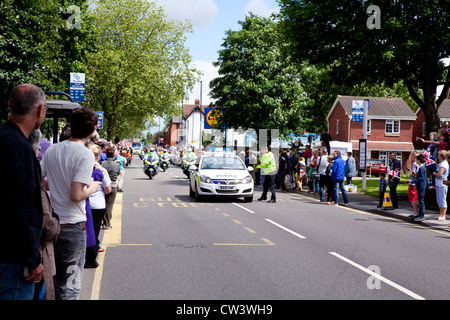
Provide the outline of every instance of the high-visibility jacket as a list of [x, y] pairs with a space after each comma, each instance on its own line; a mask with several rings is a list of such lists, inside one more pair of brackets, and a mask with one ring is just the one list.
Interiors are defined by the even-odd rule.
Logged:
[[188, 152], [184, 154], [182, 158], [183, 163], [186, 163], [187, 158], [189, 158], [189, 157], [194, 159], [195, 161], [197, 158], [194, 152]]
[[273, 153], [269, 151], [261, 156], [261, 163], [258, 167], [262, 169], [262, 174], [264, 175], [275, 174], [276, 170], [276, 162], [275, 157]]

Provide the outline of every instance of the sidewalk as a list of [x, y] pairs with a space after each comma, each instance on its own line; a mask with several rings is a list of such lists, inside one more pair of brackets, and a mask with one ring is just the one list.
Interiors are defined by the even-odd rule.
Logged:
[[[409, 201], [404, 197], [400, 197], [399, 202], [398, 200], [399, 207], [398, 209], [390, 210], [381, 209], [377, 208], [378, 203], [378, 199], [360, 192], [347, 192], [349, 203], [349, 207], [352, 208], [368, 212], [375, 214], [386, 215], [407, 221], [415, 224], [424, 225], [443, 231], [450, 232], [450, 227], [445, 226], [450, 223], [450, 212], [446, 212], [448, 217], [447, 221], [439, 221], [435, 219], [439, 216], [439, 210], [427, 209], [427, 205], [425, 202], [425, 220], [420, 222], [413, 222], [407, 217], [413, 213], [412, 207]], [[288, 189], [286, 193], [295, 193], [304, 195], [312, 198], [319, 199], [319, 195], [307, 192], [307, 188], [302, 191]], [[343, 204], [342, 196], [340, 196], [340, 204]]]

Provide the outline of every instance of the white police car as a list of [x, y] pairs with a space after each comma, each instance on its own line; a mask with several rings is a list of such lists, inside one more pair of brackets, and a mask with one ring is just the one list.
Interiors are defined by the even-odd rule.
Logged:
[[198, 201], [204, 196], [224, 196], [243, 197], [246, 202], [253, 202], [254, 182], [249, 172], [252, 168], [247, 169], [243, 161], [233, 153], [229, 152], [207, 152], [199, 158], [195, 166], [190, 166], [190, 196], [194, 197]]

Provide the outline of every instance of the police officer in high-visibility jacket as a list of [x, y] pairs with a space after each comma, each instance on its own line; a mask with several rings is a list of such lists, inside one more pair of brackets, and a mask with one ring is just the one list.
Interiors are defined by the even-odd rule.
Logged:
[[260, 159], [260, 164], [256, 167], [261, 169], [261, 175], [264, 175], [263, 193], [262, 194], [258, 201], [267, 200], [267, 193], [270, 188], [271, 194], [271, 198], [267, 203], [275, 203], [276, 201], [275, 185], [276, 169], [276, 160], [274, 154], [270, 151], [268, 147], [264, 147], [260, 149], [263, 153]]

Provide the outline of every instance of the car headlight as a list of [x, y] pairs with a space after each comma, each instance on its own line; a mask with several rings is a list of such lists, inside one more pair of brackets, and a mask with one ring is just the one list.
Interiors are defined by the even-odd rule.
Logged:
[[200, 181], [204, 183], [212, 183], [212, 181], [208, 176], [202, 175], [200, 177]]
[[243, 184], [248, 184], [253, 182], [251, 181], [253, 181], [251, 176], [249, 176], [251, 175], [247, 176], [241, 180], [242, 185]]

